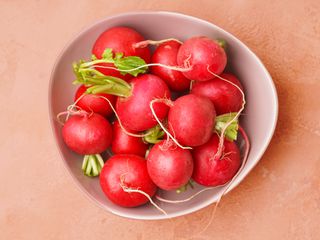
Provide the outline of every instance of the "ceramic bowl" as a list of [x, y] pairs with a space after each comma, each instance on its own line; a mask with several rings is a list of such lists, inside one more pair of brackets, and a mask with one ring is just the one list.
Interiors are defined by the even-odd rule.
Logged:
[[[88, 59], [91, 55], [91, 49], [94, 42], [101, 33], [107, 29], [116, 26], [127, 26], [135, 29], [148, 39], [159, 40], [173, 37], [182, 40], [199, 35], [204, 35], [214, 39], [218, 38], [227, 40], [228, 46], [228, 66], [231, 70], [241, 81], [245, 90], [247, 103], [245, 111], [241, 119], [241, 124], [246, 130], [251, 141], [251, 148], [246, 165], [227, 190], [229, 191], [236, 187], [249, 173], [261, 158], [269, 143], [274, 132], [277, 120], [278, 108], [277, 93], [271, 77], [259, 58], [243, 43], [231, 34], [211, 23], [194, 17], [172, 12], [132, 12], [109, 17], [94, 24], [83, 31], [67, 44], [58, 58], [53, 69], [49, 90], [49, 112], [55, 140], [61, 155], [62, 160], [73, 179], [82, 191], [103, 209], [124, 217], [139, 219], [161, 219], [181, 216], [201, 209], [215, 202], [225, 187], [219, 187], [202, 193], [186, 203], [174, 204], [158, 203], [169, 215], [165, 215], [149, 204], [135, 208], [125, 208], [117, 206], [107, 199], [100, 188], [99, 179], [84, 176], [81, 170], [82, 157], [69, 150], [64, 143], [61, 136], [61, 127], [56, 120], [56, 115], [66, 109], [67, 105], [72, 103], [74, 94], [77, 87], [71, 84], [74, 78], [71, 66], [74, 61], [81, 59]], [[196, 187], [178, 195], [174, 192], [159, 192], [163, 197], [169, 199], [183, 199], [199, 191], [203, 187], [196, 185]]]

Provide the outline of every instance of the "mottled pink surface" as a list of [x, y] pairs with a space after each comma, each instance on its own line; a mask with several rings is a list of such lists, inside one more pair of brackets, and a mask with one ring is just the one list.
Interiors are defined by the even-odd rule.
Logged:
[[[156, 1], [152, 0], [128, 1], [58, 1], [2, 1], [0, 9], [1, 34], [0, 43], [0, 96], [1, 122], [0, 153], [0, 223], [1, 239], [116, 239], [156, 240], [161, 239], [292, 239], [319, 239], [320, 203], [320, 120], [319, 96], [320, 56], [320, 4], [316, 1], [196, 1]], [[47, 92], [50, 74], [54, 61], [66, 42], [81, 30], [97, 20], [109, 15], [133, 10], [160, 10], [177, 11], [206, 19], [231, 32], [251, 48], [263, 61], [273, 78], [278, 91], [280, 108], [278, 127], [270, 146], [259, 164], [239, 186], [224, 198], [217, 210], [215, 219], [205, 231], [198, 235], [209, 221], [213, 205], [193, 214], [171, 220], [143, 221], [124, 219], [102, 210], [95, 205], [78, 190], [65, 169], [53, 140], [49, 123], [47, 105]]]

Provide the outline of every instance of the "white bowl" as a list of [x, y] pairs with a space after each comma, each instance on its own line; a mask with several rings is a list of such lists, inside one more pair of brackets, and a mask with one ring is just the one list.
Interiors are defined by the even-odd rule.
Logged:
[[[246, 165], [230, 186], [229, 191], [236, 187], [248, 174], [261, 158], [271, 139], [276, 126], [278, 111], [278, 101], [275, 86], [268, 72], [260, 60], [250, 49], [234, 36], [211, 23], [194, 17], [172, 12], [132, 12], [109, 17], [98, 22], [83, 31], [66, 46], [58, 58], [53, 69], [49, 90], [49, 113], [54, 134], [63, 162], [76, 183], [83, 192], [102, 208], [120, 216], [137, 219], [162, 219], [184, 215], [201, 209], [215, 202], [225, 187], [220, 187], [202, 193], [188, 202], [179, 204], [158, 203], [169, 215], [165, 215], [157, 210], [150, 204], [135, 208], [125, 208], [117, 206], [107, 199], [100, 188], [98, 177], [93, 179], [83, 175], [81, 168], [82, 157], [69, 150], [65, 145], [61, 136], [61, 127], [56, 120], [56, 115], [66, 109], [67, 105], [71, 104], [77, 86], [71, 84], [74, 79], [71, 64], [80, 59], [88, 59], [91, 55], [91, 49], [94, 42], [101, 33], [110, 27], [119, 26], [127, 26], [135, 29], [148, 39], [160, 40], [173, 37], [182, 40], [199, 35], [204, 35], [214, 39], [218, 38], [227, 40], [228, 46], [228, 65], [232, 71], [241, 81], [245, 90], [247, 103], [244, 115], [241, 120], [241, 124], [246, 130], [251, 141], [251, 148]], [[162, 192], [162, 197], [170, 199], [184, 199], [203, 188], [197, 185], [194, 189], [178, 195], [174, 192]]]

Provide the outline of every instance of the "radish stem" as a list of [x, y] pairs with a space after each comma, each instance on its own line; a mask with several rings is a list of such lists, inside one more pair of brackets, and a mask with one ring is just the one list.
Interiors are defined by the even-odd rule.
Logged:
[[167, 215], [166, 211], [159, 207], [152, 199], [148, 194], [141, 190], [137, 189], [130, 188], [125, 185], [124, 180], [124, 175], [125, 175], [124, 173], [121, 177], [120, 175], [120, 185], [124, 192], [131, 193], [138, 193], [144, 195], [149, 201], [153, 206], [165, 215]]
[[[191, 71], [192, 67], [187, 67], [171, 66], [159, 63], [150, 63], [148, 64], [142, 65], [135, 68], [130, 69], [122, 70], [123, 72], [127, 72], [129, 73], [133, 71], [134, 71], [147, 67], [153, 66], [157, 66], [165, 68], [172, 70], [183, 72]], [[107, 69], [118, 70], [117, 68], [109, 66], [95, 65], [95, 67], [97, 67]]]
[[241, 113], [244, 109], [246, 102], [244, 93], [241, 88], [232, 82], [212, 72], [209, 68], [209, 65], [207, 68], [208, 72], [212, 74], [214, 76], [224, 81], [229, 83], [238, 89], [242, 95], [242, 100], [243, 100], [241, 108], [231, 120], [225, 124], [225, 125], [221, 131], [218, 150], [215, 155], [214, 158], [220, 158], [222, 154], [224, 141], [225, 133], [229, 126], [235, 121], [237, 121]]
[[128, 135], [134, 137], [143, 137], [147, 136], [152, 133], [141, 134], [137, 134], [131, 133], [125, 129], [119, 117], [119, 116], [116, 111], [109, 99], [105, 97], [101, 96], [96, 96], [94, 97], [101, 98], [107, 101], [110, 106], [110, 107], [114, 113], [117, 119], [122, 130]]
[[98, 71], [90, 68], [86, 69], [81, 69], [78, 64], [74, 64], [74, 71], [77, 78], [73, 83], [75, 84], [79, 83], [91, 86], [87, 89], [86, 93], [105, 93], [114, 95], [122, 97], [127, 97], [131, 95], [131, 86], [125, 81], [119, 78], [114, 77], [110, 76], [106, 76]]
[[161, 128], [160, 125], [156, 125], [156, 126], [146, 131], [146, 136], [144, 136], [143, 140], [147, 143], [155, 144], [161, 141], [162, 140], [165, 133], [164, 132]]
[[227, 48], [227, 42], [223, 39], [216, 39], [216, 41], [225, 51]]
[[171, 100], [165, 99], [155, 99], [150, 102], [150, 108], [154, 117], [162, 129], [173, 141], [176, 145], [183, 149], [193, 149], [190, 147], [186, 146], [182, 146], [170, 133], [163, 125], [162, 123], [157, 116], [154, 110], [153, 105], [153, 104], [158, 102], [164, 103], [169, 106], [172, 106], [173, 104]]
[[90, 155], [85, 155], [83, 159], [82, 168], [83, 171], [86, 176], [93, 177], [99, 176], [99, 175], [104, 164], [103, 160], [100, 154], [94, 154]]

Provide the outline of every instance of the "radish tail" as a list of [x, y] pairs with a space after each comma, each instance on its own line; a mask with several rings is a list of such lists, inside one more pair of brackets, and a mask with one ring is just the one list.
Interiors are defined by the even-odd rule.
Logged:
[[169, 39], [157, 40], [146, 40], [139, 42], [136, 43], [132, 45], [134, 49], [135, 48], [144, 48], [148, 46], [149, 45], [157, 45], [167, 42], [171, 41], [175, 41], [181, 44], [184, 43], [179, 40], [174, 38], [167, 38]]

